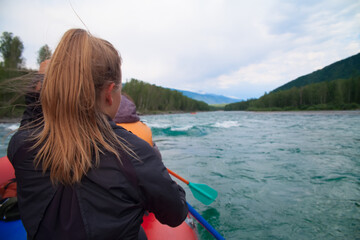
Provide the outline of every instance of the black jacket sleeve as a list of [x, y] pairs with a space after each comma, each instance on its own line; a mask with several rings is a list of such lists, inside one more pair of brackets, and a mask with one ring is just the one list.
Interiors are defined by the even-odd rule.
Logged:
[[133, 145], [135, 151], [141, 160], [134, 159], [132, 162], [138, 179], [138, 186], [144, 198], [145, 208], [147, 210], [154, 213], [156, 217], [162, 224], [166, 224], [172, 227], [180, 225], [186, 217], [188, 212], [188, 208], [186, 203], [185, 192], [182, 187], [174, 182], [169, 175], [166, 168], [156, 152], [149, 144], [139, 139], [139, 142]]

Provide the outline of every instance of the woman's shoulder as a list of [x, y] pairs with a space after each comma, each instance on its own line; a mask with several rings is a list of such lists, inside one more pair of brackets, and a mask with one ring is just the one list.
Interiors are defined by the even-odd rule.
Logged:
[[23, 130], [19, 129], [18, 131], [14, 133], [14, 134], [11, 138], [8, 145], [8, 148], [15, 147], [21, 147], [26, 141], [29, 137], [30, 135], [30, 131], [28, 130]]
[[7, 151], [7, 155], [10, 161], [14, 164], [15, 156], [17, 154], [26, 155], [31, 148], [34, 144], [31, 140], [30, 138], [32, 133], [32, 131], [28, 130], [22, 130], [20, 129], [12, 136], [9, 142]]

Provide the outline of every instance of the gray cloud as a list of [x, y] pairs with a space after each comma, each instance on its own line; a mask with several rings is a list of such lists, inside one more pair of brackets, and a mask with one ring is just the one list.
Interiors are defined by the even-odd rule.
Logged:
[[[124, 78], [135, 78], [166, 87], [236, 96], [240, 98], [257, 97], [297, 77], [359, 52], [360, 4], [356, 1], [335, 0], [331, 1], [274, 1], [258, 0], [249, 2], [212, 0], [154, 1], [139, 0], [135, 1], [73, 1], [71, 3], [78, 14], [92, 33], [113, 43], [122, 55]], [[61, 36], [67, 29], [75, 27], [84, 27], [72, 10], [68, 2], [34, 1], [23, 1], [16, 0], [3, 3], [0, 12], [0, 31], [10, 31], [21, 37], [25, 45], [25, 56], [29, 67], [36, 68], [37, 50], [46, 43], [54, 49]]]

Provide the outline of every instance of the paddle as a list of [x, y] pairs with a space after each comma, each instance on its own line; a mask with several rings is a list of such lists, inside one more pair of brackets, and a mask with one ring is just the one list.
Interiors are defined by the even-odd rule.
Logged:
[[187, 201], [188, 208], [190, 213], [205, 229], [217, 239], [220, 240], [225, 240], [208, 222], [194, 209]]
[[171, 170], [167, 168], [167, 169], [169, 173], [185, 183], [186, 184], [188, 185], [195, 198], [204, 204], [207, 205], [211, 204], [217, 197], [218, 195], [217, 191], [208, 186], [204, 184], [193, 183], [188, 181], [177, 174]]

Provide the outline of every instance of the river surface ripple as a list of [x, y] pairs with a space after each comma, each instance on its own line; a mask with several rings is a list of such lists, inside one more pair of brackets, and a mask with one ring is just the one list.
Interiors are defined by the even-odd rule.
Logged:
[[[162, 153], [164, 161], [167, 166], [192, 182], [207, 184], [219, 191], [218, 199], [209, 206], [204, 206], [192, 197], [191, 192], [187, 190], [188, 201], [227, 239], [360, 239], [360, 111], [348, 112], [285, 112], [265, 113], [243, 112], [212, 112], [208, 113], [149, 116], [142, 117], [152, 128], [155, 140]], [[210, 235], [199, 226], [201, 239], [212, 239]]]
[[[211, 112], [191, 114], [157, 115], [140, 117], [152, 128], [153, 137], [161, 152], [166, 166], [192, 182], [207, 184], [220, 192], [217, 200], [208, 207], [195, 200], [187, 186], [177, 180], [186, 190], [188, 202], [214, 227], [227, 239], [360, 239], [360, 111], [351, 111], [341, 112], [334, 112], [274, 112], [270, 113], [242, 112]], [[0, 124], [0, 155], [5, 155], [9, 137], [2, 137], [18, 126], [17, 124]], [[214, 239], [199, 224], [198, 228], [200, 239]]]

